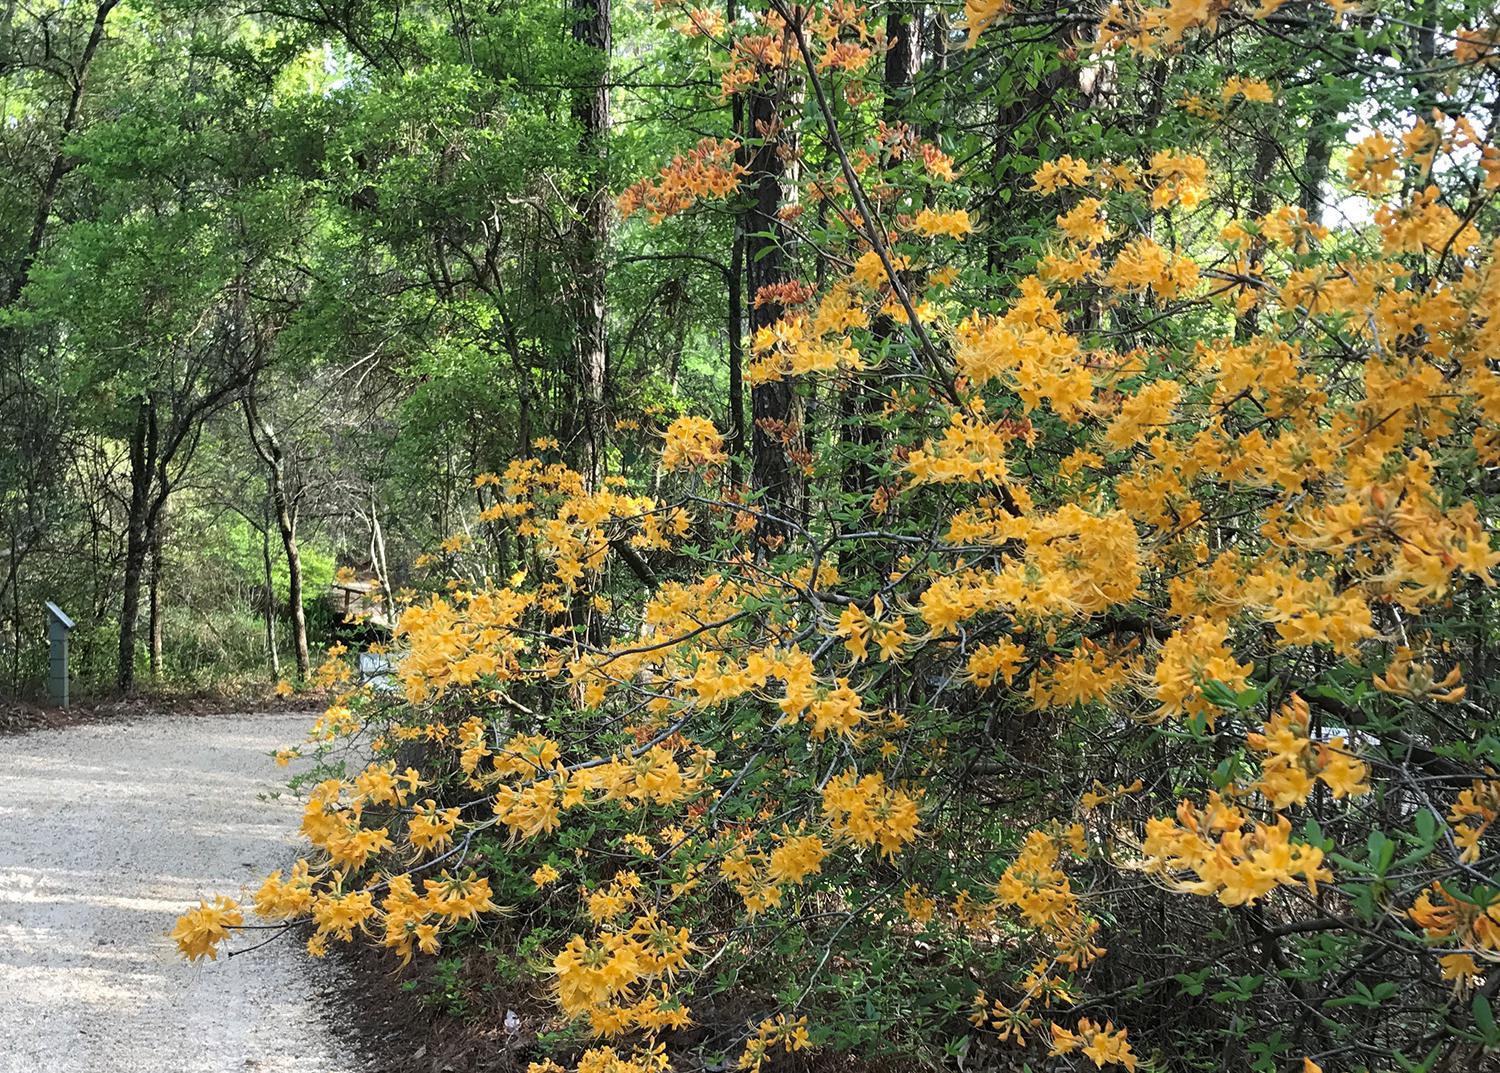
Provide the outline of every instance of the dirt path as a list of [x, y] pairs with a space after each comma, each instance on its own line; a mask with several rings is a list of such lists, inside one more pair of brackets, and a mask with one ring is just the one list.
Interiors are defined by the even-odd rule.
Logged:
[[92, 724], [0, 740], [0, 1073], [360, 1073], [367, 1067], [334, 1036], [328, 1022], [338, 1016], [307, 959], [293, 939], [250, 955], [191, 967], [179, 959], [166, 933], [183, 907], [210, 890], [235, 894], [289, 858], [299, 811], [293, 800], [258, 801], [280, 783], [267, 751], [302, 737], [309, 720], [306, 716], [262, 715], [146, 719], [124, 723]]

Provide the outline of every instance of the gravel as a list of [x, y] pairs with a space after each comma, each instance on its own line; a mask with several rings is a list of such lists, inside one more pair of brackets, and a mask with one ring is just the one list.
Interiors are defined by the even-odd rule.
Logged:
[[0, 1073], [367, 1073], [369, 1061], [352, 1053], [335, 1029], [345, 1021], [332, 971], [306, 957], [294, 936], [245, 956], [191, 965], [179, 958], [167, 934], [181, 911], [204, 894], [249, 892], [269, 870], [290, 860], [299, 811], [293, 798], [261, 798], [278, 790], [284, 776], [267, 755], [271, 749], [302, 739], [310, 717], [280, 714], [155, 717], [37, 732], [0, 741], [0, 941]]

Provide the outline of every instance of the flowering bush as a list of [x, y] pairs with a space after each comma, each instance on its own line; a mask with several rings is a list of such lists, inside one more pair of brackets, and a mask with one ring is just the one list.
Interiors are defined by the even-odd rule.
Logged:
[[[364, 768], [315, 780], [302, 824], [309, 855], [254, 894], [254, 913], [304, 933], [314, 953], [364, 933], [405, 961], [486, 933], [556, 935], [527, 965], [548, 983], [565, 1035], [533, 1071], [761, 1067], [808, 1049], [893, 1054], [924, 1064], [1030, 1061], [1033, 1068], [1258, 1068], [1474, 1068], [1500, 1040], [1491, 1007], [1500, 957], [1495, 700], [1482, 670], [1493, 659], [1494, 480], [1500, 433], [1493, 193], [1500, 159], [1471, 122], [1441, 114], [1367, 137], [1348, 157], [1348, 185], [1376, 199], [1369, 227], [1328, 230], [1290, 206], [1237, 216], [1190, 144], [1146, 157], [1042, 162], [1031, 183], [1058, 226], [1004, 303], [976, 302], [960, 252], [973, 224], [951, 200], [952, 160], [911, 130], [846, 149], [821, 79], [861, 70], [873, 53], [858, 10], [766, 11], [734, 47], [726, 88], [794, 69], [824, 106], [805, 120], [825, 137], [840, 187], [809, 181], [832, 208], [819, 239], [847, 264], [754, 338], [751, 384], [791, 382], [810, 410], [862, 392], [873, 439], [853, 440], [838, 422], [806, 427], [801, 497], [779, 502], [731, 484], [726, 447], [706, 417], [680, 417], [666, 429], [661, 474], [621, 473], [594, 487], [561, 463], [526, 458], [476, 482], [519, 554], [506, 584], [455, 584], [409, 602], [398, 624], [400, 696], [343, 692], [319, 725], [310, 754], [362, 735], [373, 757]], [[1275, 9], [1176, 1], [1162, 8], [1110, 8], [1097, 48], [1163, 51], [1226, 20], [1249, 26]], [[728, 151], [711, 142], [628, 196], [660, 218], [739, 184]], [[244, 919], [227, 898], [189, 911], [176, 933], [185, 955], [208, 957]], [[1221, 101], [1258, 107], [1272, 91], [1257, 79], [1233, 80]], [[969, 3], [970, 32], [980, 36], [1006, 9]], [[1451, 78], [1489, 78], [1482, 47]]]

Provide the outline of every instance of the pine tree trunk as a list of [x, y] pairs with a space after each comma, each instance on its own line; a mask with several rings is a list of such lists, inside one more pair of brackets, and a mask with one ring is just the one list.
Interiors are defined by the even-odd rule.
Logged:
[[[785, 163], [777, 150], [780, 142], [778, 114], [773, 97], [757, 89], [750, 91], [747, 110], [751, 136], [761, 141], [750, 156], [748, 186], [751, 201], [747, 216], [744, 252], [748, 292], [750, 297], [749, 326], [752, 337], [758, 329], [775, 324], [783, 315], [783, 305], [762, 295], [763, 289], [786, 281], [783, 225], [779, 215], [782, 204]], [[757, 507], [762, 513], [756, 532], [763, 542], [788, 535], [788, 522], [797, 511], [798, 483], [787, 449], [794, 437], [792, 384], [784, 379], [751, 386], [752, 490], [761, 494]]]

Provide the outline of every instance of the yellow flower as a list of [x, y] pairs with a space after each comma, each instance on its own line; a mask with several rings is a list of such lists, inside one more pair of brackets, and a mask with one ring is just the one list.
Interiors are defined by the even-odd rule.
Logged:
[[669, 471], [684, 468], [723, 463], [727, 457], [722, 448], [722, 439], [708, 418], [693, 416], [684, 416], [674, 420], [667, 429], [661, 459], [663, 467]]
[[1242, 97], [1245, 101], [1270, 104], [1274, 102], [1274, 93], [1268, 84], [1259, 79], [1231, 76], [1226, 82], [1221, 91], [1221, 99], [1227, 103], [1237, 96]]
[[1074, 157], [1065, 155], [1054, 161], [1046, 161], [1033, 172], [1033, 189], [1043, 193], [1051, 193], [1063, 186], [1079, 186], [1087, 182], [1091, 173], [1087, 163]]
[[236, 901], [220, 895], [213, 904], [201, 900], [199, 906], [184, 913], [177, 922], [171, 934], [183, 956], [194, 962], [206, 956], [216, 961], [218, 946], [227, 940], [233, 930], [243, 925], [243, 916]]
[[1100, 1026], [1086, 1018], [1079, 1020], [1077, 1033], [1066, 1030], [1056, 1023], [1051, 1024], [1052, 1046], [1049, 1054], [1060, 1055], [1080, 1050], [1099, 1068], [1108, 1065], [1120, 1065], [1133, 1073], [1138, 1061], [1126, 1039], [1127, 1032], [1124, 1028], [1116, 1031], [1112, 1023]]
[[1012, 7], [1010, 0], [965, 0], [965, 23], [969, 32], [965, 47], [972, 48], [981, 34], [1011, 11]]
[[820, 872], [827, 851], [821, 839], [814, 835], [787, 838], [771, 852], [767, 867], [768, 876], [775, 882], [799, 885], [810, 875]]
[[913, 228], [922, 234], [931, 236], [946, 235], [955, 239], [961, 239], [974, 230], [968, 212], [962, 209], [941, 212], [928, 208], [923, 208], [914, 220]]
[[414, 848], [423, 853], [440, 851], [450, 845], [460, 812], [456, 806], [440, 810], [433, 799], [427, 799], [416, 809], [408, 822], [408, 838]]
[[1229, 646], [1228, 626], [1220, 622], [1199, 618], [1188, 623], [1166, 639], [1153, 674], [1159, 706], [1157, 717], [1172, 715], [1202, 716], [1209, 727], [1213, 726], [1216, 707], [1203, 694], [1202, 689], [1208, 682], [1218, 682], [1232, 692], [1242, 691], [1249, 682], [1250, 665], [1237, 663]]
[[316, 878], [311, 874], [309, 862], [304, 859], [298, 861], [290, 875], [284, 880], [282, 870], [273, 871], [266, 879], [255, 895], [255, 911], [258, 916], [271, 920], [287, 920], [306, 915], [314, 902], [313, 885]]
[[916, 885], [909, 886], [903, 896], [903, 906], [909, 917], [916, 923], [925, 923], [931, 920], [935, 911], [936, 903], [934, 899], [925, 895], [920, 887]]
[[1071, 240], [1085, 247], [1093, 246], [1107, 239], [1110, 233], [1107, 218], [1100, 199], [1091, 197], [1082, 199], [1072, 210], [1057, 217], [1057, 224]]
[[822, 792], [823, 813], [835, 835], [848, 839], [861, 846], [879, 845], [882, 856], [892, 856], [917, 836], [917, 804], [908, 794], [887, 787], [883, 774], [877, 772], [861, 777], [852, 769], [832, 779]]

